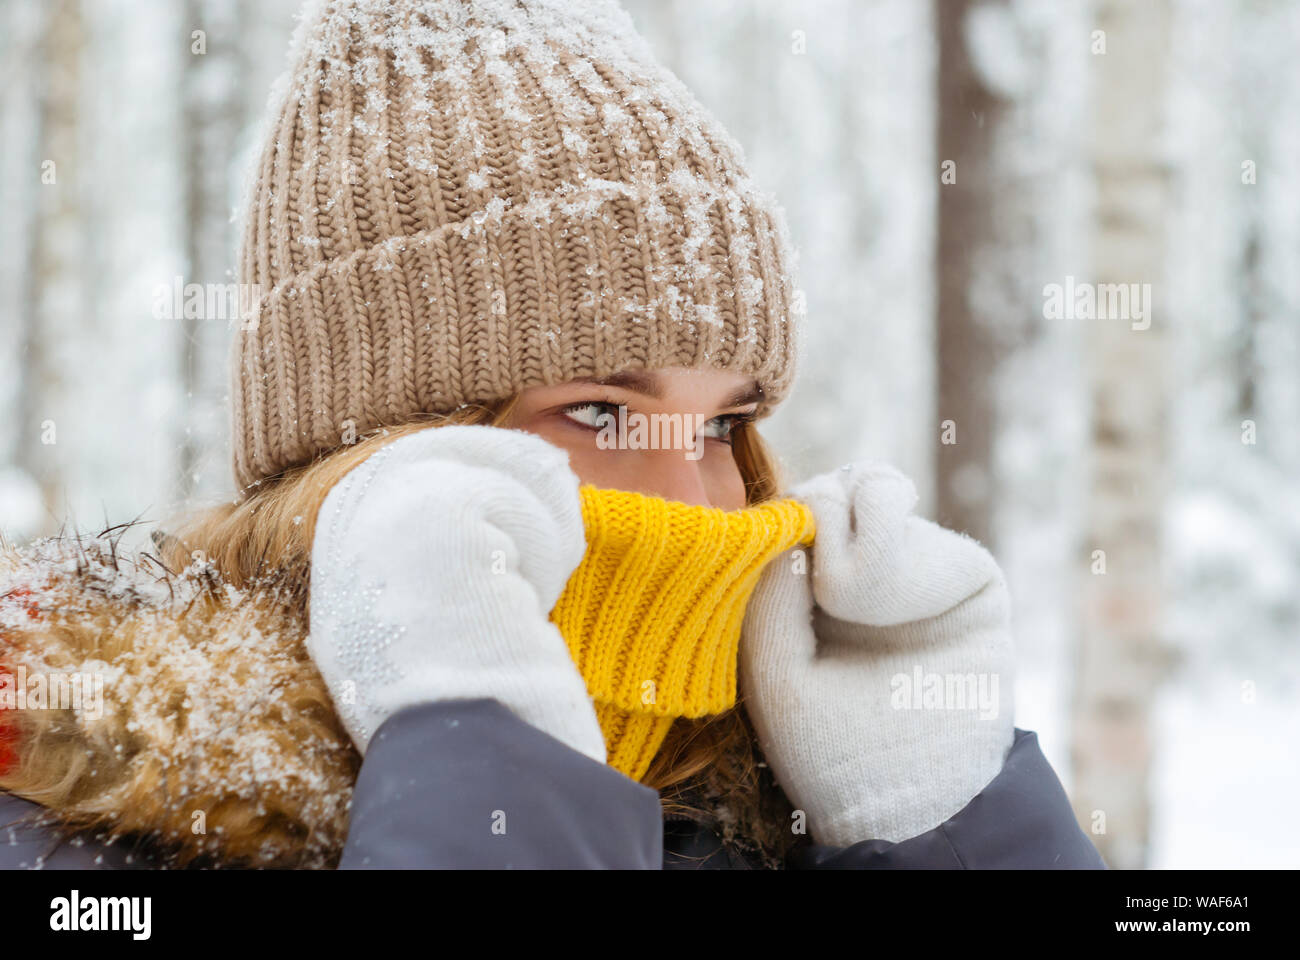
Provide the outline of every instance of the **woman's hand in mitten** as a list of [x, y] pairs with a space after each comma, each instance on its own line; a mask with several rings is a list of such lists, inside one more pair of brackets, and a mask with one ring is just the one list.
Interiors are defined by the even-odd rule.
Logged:
[[603, 764], [606, 760], [605, 742], [587, 688], [558, 629], [547, 618], [586, 548], [577, 478], [562, 450], [529, 433], [486, 426], [431, 427], [387, 444], [343, 477], [325, 498], [316, 523], [312, 555], [309, 650], [355, 743], [363, 753], [379, 725], [400, 709], [425, 702], [486, 697], [500, 701], [526, 721]]
[[809, 829], [817, 843], [843, 847], [868, 838], [899, 842], [932, 829], [958, 812], [997, 775], [1013, 741], [1013, 650], [1005, 579], [991, 555], [974, 540], [911, 514], [917, 499], [913, 483], [889, 465], [865, 462], [813, 478], [791, 493], [811, 506], [817, 525], [810, 570], [791, 552], [770, 563], [747, 607], [740, 664], [745, 703], [774, 774], [793, 805], [806, 812]]

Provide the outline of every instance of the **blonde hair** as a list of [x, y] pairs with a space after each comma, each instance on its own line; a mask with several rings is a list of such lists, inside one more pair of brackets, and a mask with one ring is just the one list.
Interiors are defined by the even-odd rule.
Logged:
[[[161, 559], [173, 571], [181, 570], [197, 557], [211, 563], [226, 581], [242, 589], [267, 578], [302, 584], [294, 594], [306, 613], [312, 539], [319, 508], [333, 485], [383, 445], [422, 429], [450, 424], [501, 425], [508, 421], [518, 394], [496, 404], [468, 406], [447, 415], [422, 415], [372, 431], [360, 439], [258, 483], [238, 501], [209, 508], [183, 519], [160, 546]], [[703, 719], [678, 719], [641, 781], [659, 792], [664, 813], [715, 825], [726, 843], [762, 858], [767, 866], [778, 866], [795, 838], [787, 827], [791, 808], [761, 761], [754, 730], [742, 706], [744, 691], [740, 691], [740, 703], [724, 713]], [[745, 483], [747, 504], [752, 505], [776, 496], [781, 488], [775, 460], [752, 423], [742, 422], [732, 432], [733, 455]]]

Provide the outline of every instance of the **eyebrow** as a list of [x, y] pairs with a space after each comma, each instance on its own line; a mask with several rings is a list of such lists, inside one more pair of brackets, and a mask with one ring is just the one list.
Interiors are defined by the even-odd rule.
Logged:
[[[658, 378], [651, 373], [635, 370], [625, 370], [600, 378], [583, 377], [575, 378], [574, 382], [589, 383], [626, 389], [660, 400], [663, 398], [663, 388]], [[733, 391], [719, 406], [724, 409], [746, 405], [760, 401], [763, 397], [763, 390], [756, 380]]]
[[761, 401], [763, 397], [763, 391], [760, 385], [755, 381], [751, 381], [748, 385], [739, 388], [728, 397], [721, 406], [725, 409], [731, 407], [742, 406]]
[[662, 399], [663, 391], [658, 379], [652, 375], [641, 371], [623, 371], [599, 378], [585, 377], [574, 378], [574, 382], [589, 383], [626, 389], [657, 399]]

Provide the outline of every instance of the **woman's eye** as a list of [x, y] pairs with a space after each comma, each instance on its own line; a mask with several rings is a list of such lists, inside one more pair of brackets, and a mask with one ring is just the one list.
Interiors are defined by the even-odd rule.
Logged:
[[617, 421], [618, 413], [618, 405], [602, 402], [588, 402], [573, 405], [562, 410], [565, 416], [576, 423], [595, 429], [600, 429], [608, 423]]
[[706, 422], [702, 428], [701, 435], [706, 438], [722, 440], [728, 440], [738, 417], [734, 415], [727, 415], [714, 418]]

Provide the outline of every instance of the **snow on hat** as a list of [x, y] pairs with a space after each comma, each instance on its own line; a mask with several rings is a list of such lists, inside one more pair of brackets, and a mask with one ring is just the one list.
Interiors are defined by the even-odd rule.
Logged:
[[760, 417], [789, 392], [798, 342], [793, 251], [779, 205], [750, 181], [740, 147], [669, 70], [658, 64], [626, 13], [611, 0], [322, 0], [303, 11], [248, 193], [238, 279], [259, 293], [255, 308], [233, 338], [231, 397], [234, 472], [241, 488], [341, 445], [344, 435], [467, 404], [497, 401], [525, 387], [607, 375], [627, 367], [712, 367], [753, 375], [764, 391]]

